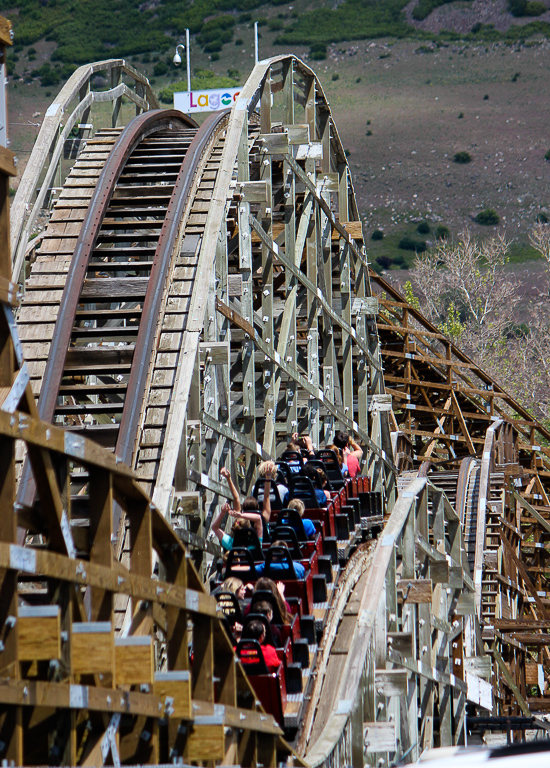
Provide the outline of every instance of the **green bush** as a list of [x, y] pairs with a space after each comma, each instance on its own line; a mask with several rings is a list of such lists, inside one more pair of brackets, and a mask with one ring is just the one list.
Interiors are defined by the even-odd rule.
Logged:
[[[310, 46], [310, 50], [309, 55], [312, 60], [325, 60], [327, 57], [327, 45], [324, 43], [315, 43]], [[277, 40], [274, 42], [278, 42]]]
[[412, 15], [415, 20], [421, 21], [428, 17], [434, 9], [440, 6], [453, 1], [454, 0], [419, 0], [418, 4], [415, 7], [412, 12]]
[[235, 20], [232, 16], [226, 15], [222, 15], [210, 20], [202, 25], [200, 32], [197, 36], [197, 41], [206, 53], [219, 52], [225, 43], [229, 43], [233, 37], [233, 29], [235, 24]]
[[549, 222], [549, 218], [547, 214], [545, 212], [541, 212], [537, 215], [536, 220], [537, 222], [545, 224]]
[[464, 117], [464, 113], [462, 112], [460, 112], [458, 116], [458, 119], [463, 119]]
[[430, 232], [430, 227], [427, 221], [423, 221], [418, 224], [417, 228], [417, 232], [420, 234], [429, 234]]
[[375, 241], [379, 241], [383, 239], [384, 237], [384, 233], [383, 231], [379, 229], [375, 229], [372, 233], [371, 235], [371, 239]]
[[389, 269], [392, 263], [392, 259], [389, 257], [385, 255], [380, 255], [376, 257], [375, 261], [381, 269]]
[[235, 46], [239, 47], [243, 45], [244, 42], [242, 38], [237, 38], [235, 41]]
[[168, 64], [164, 60], [160, 60], [155, 64], [153, 69], [153, 73], [156, 77], [160, 77], [165, 75], [168, 71]]
[[331, 80], [334, 82], [334, 81], [338, 81], [340, 77], [338, 73], [333, 73]]
[[520, 76], [520, 72], [515, 72], [511, 79], [512, 82], [516, 82]]
[[544, 155], [546, 161], [550, 161], [550, 150], [549, 150], [545, 153], [545, 157]]
[[[199, 90], [223, 88], [232, 88], [239, 85], [238, 79], [227, 77], [216, 76], [212, 71], [203, 69], [196, 69], [191, 81], [191, 86], [193, 90]], [[171, 84], [159, 92], [159, 98], [162, 103], [169, 104], [173, 103], [173, 96], [174, 92], [187, 91], [187, 83], [182, 81]]]
[[268, 26], [270, 30], [275, 31], [279, 31], [283, 29], [284, 25], [282, 20], [278, 18], [271, 18], [268, 22]]
[[470, 154], [466, 151], [458, 151], [453, 157], [453, 162], [460, 164], [466, 164], [471, 162], [472, 158]]
[[450, 233], [450, 231], [448, 227], [444, 225], [438, 225], [436, 229], [436, 237], [438, 240], [442, 240], [449, 239]]
[[534, 0], [508, 0], [509, 9], [513, 16], [518, 17], [530, 16], [534, 17], [539, 16], [546, 12], [547, 9], [544, 3]]
[[475, 220], [478, 224], [485, 226], [494, 226], [499, 224], [500, 218], [497, 212], [493, 209], [488, 208], [481, 211], [476, 215]]
[[398, 244], [398, 248], [402, 250], [413, 251], [420, 253], [426, 251], [427, 247], [426, 242], [421, 240], [417, 240], [413, 238], [407, 236], [400, 239]]

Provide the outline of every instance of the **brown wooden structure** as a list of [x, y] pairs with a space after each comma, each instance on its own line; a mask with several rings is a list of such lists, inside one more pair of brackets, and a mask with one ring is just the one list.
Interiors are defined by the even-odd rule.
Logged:
[[[261, 710], [201, 583], [218, 548], [208, 537], [212, 513], [230, 493], [218, 470], [229, 467], [247, 494], [259, 459], [277, 456], [278, 445], [293, 431], [308, 431], [317, 443], [329, 443], [337, 428], [349, 430], [365, 447], [363, 469], [380, 504], [375, 527], [366, 513], [339, 544], [343, 568], [336, 570], [327, 605], [315, 609], [324, 638], [310, 650], [312, 664], [301, 703], [297, 753], [314, 765], [377, 764], [379, 759], [416, 758], [425, 747], [463, 742], [466, 704], [486, 714], [531, 714], [547, 709], [546, 678], [550, 674], [546, 566], [549, 521], [547, 432], [369, 268], [349, 168], [322, 87], [312, 70], [291, 55], [257, 64], [230, 114], [218, 116], [200, 129], [172, 110], [158, 111], [146, 81], [122, 62], [103, 62], [78, 71], [56, 100], [76, 124], [93, 102], [86, 85], [99, 69], [132, 75], [137, 91], [113, 82], [113, 125], [95, 129], [76, 149], [76, 159], [55, 203], [49, 192], [62, 148], [55, 146], [51, 165], [46, 157], [55, 129], [46, 122], [14, 206], [14, 279], [27, 275], [18, 318], [22, 343], [6, 308], [0, 429], [6, 458], [2, 486], [0, 567], [4, 569], [3, 614], [0, 757], [24, 764], [158, 763], [179, 760], [195, 764], [273, 765], [291, 755], [280, 725]], [[37, 249], [27, 251], [28, 231], [43, 205], [54, 205]], [[124, 128], [118, 124], [127, 98], [142, 112]], [[25, 220], [26, 200], [39, 187], [38, 208]], [[18, 290], [6, 281], [3, 302], [15, 307]], [[3, 272], [9, 273], [6, 217]], [[377, 540], [367, 538], [384, 523]]]

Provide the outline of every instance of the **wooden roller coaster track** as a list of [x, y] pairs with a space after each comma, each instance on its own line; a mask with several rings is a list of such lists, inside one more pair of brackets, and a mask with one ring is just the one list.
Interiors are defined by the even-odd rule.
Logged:
[[[412, 761], [427, 747], [464, 743], [470, 716], [493, 714], [542, 729], [550, 664], [550, 597], [546, 577], [550, 523], [550, 435], [388, 284], [370, 271], [347, 161], [321, 85], [312, 70], [291, 55], [258, 63], [230, 113], [217, 114], [200, 126], [174, 110], [159, 110], [146, 80], [120, 60], [80, 68], [59, 94], [37, 142], [14, 201], [9, 256], [6, 175], [2, 176], [2, 348], [0, 426], [4, 467], [0, 493], [1, 642], [0, 757], [21, 764], [260, 764], [361, 765], [399, 758]], [[339, 427], [353, 433], [365, 448], [362, 470], [366, 485], [348, 484], [331, 506], [338, 546], [328, 572], [316, 575], [326, 592], [311, 608], [318, 632], [309, 642], [301, 682], [278, 721], [262, 710], [254, 687], [235, 658], [214, 601], [201, 587], [220, 548], [208, 537], [213, 511], [232, 494], [219, 469], [226, 467], [249, 494], [258, 460], [277, 456], [278, 445], [292, 432], [308, 431], [316, 444], [329, 444]], [[82, 120], [88, 126], [93, 103], [113, 100], [113, 124], [79, 140], [77, 156], [56, 199], [51, 193], [67, 135]], [[90, 76], [102, 69], [114, 73], [112, 90], [101, 97], [89, 90]], [[44, 205], [52, 209], [35, 248], [27, 246], [31, 230], [44, 214]], [[117, 125], [127, 99], [139, 114], [124, 129]], [[12, 316], [22, 275], [17, 331]], [[2, 172], [14, 173], [5, 151]]]

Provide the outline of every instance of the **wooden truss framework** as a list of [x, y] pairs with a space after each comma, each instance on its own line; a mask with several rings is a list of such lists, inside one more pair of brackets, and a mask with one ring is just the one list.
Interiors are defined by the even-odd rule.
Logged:
[[550, 434], [496, 382], [434, 327], [384, 279], [371, 273], [371, 284], [381, 303], [377, 319], [387, 392], [392, 396], [392, 426], [400, 437], [401, 452], [395, 459], [401, 469], [410, 470], [414, 468], [429, 476], [436, 485], [450, 483], [456, 498], [455, 508], [469, 537], [477, 614], [489, 655], [493, 658], [492, 673], [495, 713], [523, 715], [550, 710], [550, 698], [545, 695], [550, 677], [550, 592], [549, 575], [550, 509]]
[[[282, 443], [294, 432], [309, 432], [315, 444], [330, 443], [336, 429], [346, 429], [366, 446], [367, 469], [376, 490], [382, 490], [388, 500], [394, 495], [394, 474], [386, 402], [363, 237], [346, 158], [324, 94], [314, 72], [293, 56], [283, 56], [258, 64], [243, 89], [229, 120], [222, 159], [206, 225], [195, 286], [199, 300], [195, 322], [187, 320], [188, 357], [180, 371], [183, 395], [170, 419], [174, 432], [168, 439], [166, 471], [160, 473], [153, 499], [163, 509], [169, 502], [174, 475], [184, 480], [174, 484], [176, 501], [200, 489], [209, 496], [208, 518], [218, 494], [230, 496], [226, 485], [216, 481], [222, 465], [241, 466], [243, 491], [249, 490], [257, 461], [276, 456]], [[178, 449], [183, 437], [176, 429], [186, 415], [187, 451]]]
[[319, 663], [311, 702], [298, 747], [309, 765], [377, 765], [404, 758], [413, 763], [425, 748], [463, 743], [466, 701], [491, 707], [491, 683], [481, 678], [490, 675], [490, 663], [476, 639], [474, 587], [465, 554], [460, 520], [444, 493], [425, 478], [417, 478], [401, 493], [377, 542], [364, 545], [350, 561], [324, 638], [323, 655]]
[[[132, 763], [186, 762], [276, 765], [290, 750], [281, 737], [282, 731], [271, 715], [264, 714], [233, 652], [217, 613], [215, 600], [208, 596], [178, 536], [141, 487], [134, 473], [113, 455], [82, 436], [71, 434], [39, 420], [12, 313], [18, 302], [18, 288], [5, 277], [11, 270], [9, 242], [9, 176], [16, 174], [10, 152], [0, 152], [0, 392], [0, 450], [2, 455], [0, 485], [0, 670], [0, 757], [18, 764], [94, 765]], [[15, 441], [24, 442], [41, 502], [32, 523], [46, 534], [40, 546], [18, 545], [17, 528], [29, 528], [28, 510], [15, 506]], [[88, 476], [88, 507], [87, 554], [77, 551], [69, 522], [71, 515], [71, 471], [77, 467]], [[129, 528], [129, 569], [115, 561], [113, 543], [113, 509], [116, 503], [125, 513]], [[114, 599], [121, 594], [132, 600], [132, 622], [126, 634], [114, 637]]]
[[[213, 508], [230, 490], [218, 477], [221, 466], [238, 472], [242, 491], [249, 491], [257, 461], [277, 455], [278, 445], [294, 431], [308, 431], [316, 443], [329, 442], [336, 428], [350, 430], [367, 448], [365, 469], [392, 514], [373, 554], [370, 548], [353, 559], [330, 628], [341, 647], [348, 675], [363, 669], [352, 697], [342, 690], [325, 710], [312, 708], [303, 748], [313, 762], [366, 759], [431, 743], [432, 713], [439, 709], [441, 744], [461, 739], [465, 670], [478, 680], [469, 698], [480, 703], [481, 678], [492, 681], [497, 710], [509, 714], [547, 706], [543, 685], [550, 672], [546, 569], [549, 516], [550, 435], [380, 277], [369, 273], [349, 169], [324, 93], [312, 70], [292, 56], [281, 56], [256, 66], [230, 116], [205, 226], [152, 506], [134, 476], [92, 444], [36, 422], [25, 378], [13, 362], [13, 331], [6, 324], [3, 347], [11, 366], [3, 390], [4, 406], [19, 395], [8, 421], [0, 414], [0, 429], [9, 457], [16, 439], [26, 441], [42, 503], [39, 526], [48, 532], [46, 552], [17, 547], [11, 517], [0, 553], [10, 596], [4, 627], [4, 668], [15, 669], [12, 686], [3, 686], [6, 728], [18, 724], [4, 751], [7, 759], [25, 759], [24, 711], [38, 734], [48, 731], [50, 713], [39, 713], [46, 694], [68, 713], [59, 760], [74, 764], [116, 754], [123, 760], [203, 759], [202, 749], [227, 761], [272, 763], [285, 749], [274, 721], [257, 712], [253, 697], [180, 542], [165, 519], [171, 514], [186, 541], [215, 552], [204, 540]], [[117, 677], [116, 642], [112, 630], [104, 631], [110, 668], [75, 672], [72, 647], [87, 633], [72, 626], [108, 624], [115, 593], [131, 597], [134, 617], [126, 647], [164, 649], [171, 678], [177, 696], [155, 687], [155, 661], [148, 693], [126, 690], [133, 682]], [[60, 605], [58, 665], [22, 663], [11, 617], [21, 626], [26, 618], [15, 605], [20, 570], [19, 587], [40, 573], [48, 597], [44, 609]], [[78, 464], [98, 482], [90, 496], [89, 560], [78, 560], [65, 521], [70, 509], [67, 464]], [[113, 499], [128, 513], [131, 573], [112, 561], [109, 524]], [[394, 509], [396, 465], [444, 487], [444, 472], [454, 472], [454, 506], [424, 478], [405, 489]], [[94, 64], [62, 89], [81, 98], [73, 123], [89, 105], [83, 90]], [[465, 560], [459, 522], [466, 528], [475, 520], [472, 577]], [[204, 642], [204, 656], [187, 657], [187, 639], [173, 649], [175, 630]], [[154, 702], [150, 709], [112, 707], [122, 688], [130, 701]], [[419, 694], [427, 719], [418, 743], [413, 706]], [[479, 482], [479, 502], [474, 515], [466, 492], [475, 475]], [[1, 489], [11, 510], [14, 483], [7, 469]], [[447, 656], [444, 678], [435, 674], [433, 660], [441, 650]], [[152, 548], [156, 550], [164, 580], [152, 582]], [[18, 509], [18, 522], [24, 529], [38, 525], [26, 509]], [[36, 186], [49, 144], [44, 141], [30, 188]], [[348, 640], [336, 627], [349, 601]], [[169, 711], [168, 730], [158, 729], [158, 703]], [[332, 712], [334, 727], [324, 740], [316, 734]], [[481, 619], [486, 649], [475, 639], [474, 617]], [[399, 749], [380, 749], [380, 737], [399, 739]], [[241, 718], [242, 697], [251, 696], [244, 731]], [[409, 705], [401, 711], [395, 701], [407, 686]], [[154, 97], [141, 93], [137, 109], [148, 109]], [[117, 116], [124, 90], [111, 91]], [[369, 698], [376, 669], [382, 690]], [[395, 592], [395, 574], [405, 582], [401, 600]], [[22, 243], [20, 217], [15, 207], [17, 243]], [[125, 68], [125, 62], [107, 62], [114, 72]], [[83, 718], [84, 702], [98, 715]], [[13, 303], [13, 288], [6, 287], [5, 300]], [[387, 726], [389, 712], [395, 713], [393, 729]]]

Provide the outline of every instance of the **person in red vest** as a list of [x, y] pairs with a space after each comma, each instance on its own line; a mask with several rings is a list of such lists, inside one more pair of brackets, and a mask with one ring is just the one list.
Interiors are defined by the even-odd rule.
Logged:
[[[243, 632], [241, 640], [257, 640], [260, 644], [262, 653], [268, 672], [272, 673], [277, 671], [281, 663], [280, 659], [274, 646], [268, 644], [264, 644], [266, 632], [263, 623], [257, 619], [249, 623]], [[242, 664], [252, 663], [253, 659], [248, 660], [245, 653], [240, 658]]]

